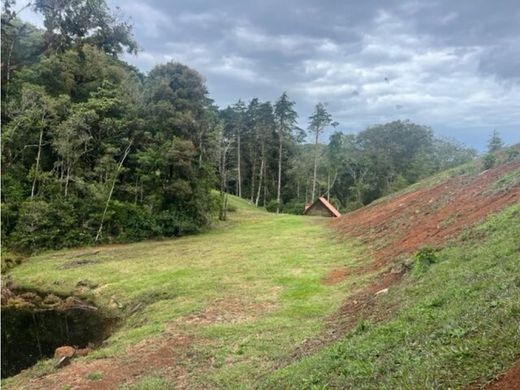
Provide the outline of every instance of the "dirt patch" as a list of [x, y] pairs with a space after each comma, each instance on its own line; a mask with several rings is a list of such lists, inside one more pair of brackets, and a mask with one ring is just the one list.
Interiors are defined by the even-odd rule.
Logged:
[[233, 297], [229, 297], [215, 300], [209, 304], [205, 310], [199, 313], [181, 317], [174, 322], [177, 324], [186, 324], [207, 325], [217, 323], [237, 323], [255, 319], [259, 314], [269, 310], [275, 305], [268, 301], [260, 302], [249, 302], [243, 299]]
[[[176, 388], [182, 389], [189, 388], [187, 380], [188, 373], [183, 363], [189, 358], [188, 354], [189, 346], [193, 341], [193, 337], [187, 334], [179, 332], [166, 332], [162, 337], [152, 340], [147, 340], [128, 349], [116, 357], [99, 359], [91, 361], [85, 360], [74, 361], [68, 366], [55, 373], [28, 381], [27, 389], [41, 390], [62, 388], [67, 385], [76, 390], [118, 389], [124, 383], [133, 382], [142, 376], [152, 373], [159, 373], [167, 377], [175, 379]], [[91, 380], [87, 377], [93, 373], [99, 373], [100, 380]]]
[[99, 263], [99, 260], [93, 259], [78, 259], [76, 260], [72, 260], [68, 262], [65, 263], [58, 268], [63, 269], [68, 269], [75, 268], [87, 265], [95, 264]]
[[333, 285], [338, 283], [342, 281], [348, 276], [349, 272], [347, 268], [345, 267], [340, 267], [342, 268], [337, 268], [332, 270], [322, 279], [322, 283], [326, 285]]
[[[170, 324], [161, 336], [153, 339], [148, 339], [128, 348], [122, 353], [114, 357], [92, 360], [75, 360], [69, 365], [54, 373], [42, 377], [29, 380], [27, 388], [39, 390], [55, 388], [60, 388], [66, 385], [78, 390], [111, 389], [118, 389], [122, 384], [135, 382], [139, 377], [155, 373], [171, 379], [175, 384], [175, 389], [192, 389], [194, 384], [189, 382], [190, 373], [187, 366], [190, 361], [194, 361], [194, 355], [193, 346], [204, 342], [183, 330], [183, 325], [189, 324], [202, 326], [219, 323], [235, 323], [252, 319], [256, 317], [261, 313], [270, 310], [274, 305], [269, 302], [251, 302], [235, 297], [229, 297], [212, 301], [207, 308], [199, 313], [182, 317]], [[202, 371], [205, 366], [211, 364], [211, 358], [207, 356], [202, 356], [198, 358], [200, 365], [197, 369]], [[90, 373], [98, 373], [100, 379], [94, 381], [87, 379]]]
[[483, 388], [489, 390], [516, 390], [520, 389], [520, 359], [507, 371], [503, 375], [499, 376], [497, 380], [488, 385]]
[[395, 261], [399, 256], [411, 253], [424, 245], [440, 246], [446, 239], [455, 236], [468, 227], [480, 221], [488, 215], [497, 212], [510, 205], [520, 202], [520, 185], [504, 191], [492, 193], [487, 190], [507, 173], [520, 169], [520, 162], [511, 162], [475, 175], [464, 175], [451, 178], [441, 184], [396, 196], [382, 202], [359, 209], [331, 222], [333, 227], [344, 237], [356, 237], [369, 244], [374, 261], [371, 270], [381, 269]]

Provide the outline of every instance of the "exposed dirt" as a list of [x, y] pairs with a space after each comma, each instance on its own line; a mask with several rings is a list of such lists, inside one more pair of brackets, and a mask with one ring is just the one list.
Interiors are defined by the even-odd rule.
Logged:
[[359, 238], [371, 248], [374, 261], [369, 268], [373, 270], [381, 269], [395, 261], [401, 255], [411, 253], [424, 245], [439, 246], [447, 239], [455, 236], [468, 227], [478, 222], [488, 215], [499, 211], [507, 206], [520, 202], [520, 186], [516, 186], [506, 191], [490, 191], [491, 186], [506, 173], [520, 169], [520, 162], [516, 161], [483, 172], [477, 175], [464, 175], [455, 177], [429, 188], [423, 188], [394, 197], [382, 202], [359, 209], [331, 222], [333, 226], [341, 235]]
[[215, 300], [202, 312], [177, 319], [176, 323], [180, 324], [184, 323], [187, 324], [206, 325], [216, 323], [237, 323], [254, 319], [260, 313], [270, 310], [273, 306], [273, 304], [269, 302], [249, 302], [243, 299], [232, 297], [227, 297], [229, 298]]
[[[127, 349], [127, 351], [115, 357], [92, 360], [75, 361], [55, 373], [28, 381], [27, 389], [41, 390], [62, 388], [67, 385], [76, 390], [96, 390], [115, 389], [125, 383], [130, 382], [141, 376], [157, 372], [176, 380], [176, 388], [188, 388], [187, 379], [187, 371], [182, 362], [189, 358], [186, 351], [193, 339], [190, 335], [180, 332], [167, 332], [158, 339], [149, 340]], [[97, 380], [89, 380], [89, 374], [98, 373], [101, 379]]]
[[484, 387], [484, 389], [489, 390], [516, 390], [520, 389], [520, 359], [507, 371], [502, 375], [494, 382]]
[[[226, 299], [219, 299], [210, 303], [205, 310], [195, 314], [179, 318], [168, 326], [164, 334], [154, 339], [147, 339], [129, 348], [118, 356], [93, 360], [74, 360], [67, 366], [55, 372], [42, 377], [29, 380], [26, 389], [57, 389], [67, 385], [76, 390], [91, 390], [98, 389], [107, 390], [116, 389], [124, 383], [132, 383], [140, 377], [152, 373], [158, 373], [173, 380], [176, 389], [182, 389], [193, 388], [193, 383], [189, 382], [190, 373], [187, 366], [193, 359], [193, 352], [190, 348], [193, 344], [205, 342], [202, 340], [195, 340], [194, 336], [182, 330], [184, 324], [205, 326], [216, 323], [235, 323], [250, 320], [256, 317], [261, 313], [271, 309], [274, 304], [267, 302], [248, 302], [243, 299], [235, 297], [230, 297]], [[98, 372], [101, 379], [97, 380], [90, 380], [87, 375]], [[203, 370], [205, 364], [210, 366], [209, 360], [196, 369]], [[199, 357], [203, 360], [210, 357]]]
[[349, 274], [349, 270], [345, 267], [340, 267], [342, 268], [337, 268], [332, 270], [323, 278], [322, 283], [326, 285], [333, 285], [338, 283], [344, 280]]

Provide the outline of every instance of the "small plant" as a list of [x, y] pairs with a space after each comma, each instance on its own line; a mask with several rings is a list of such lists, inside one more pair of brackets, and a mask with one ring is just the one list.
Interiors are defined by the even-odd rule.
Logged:
[[103, 374], [100, 372], [92, 372], [87, 375], [87, 379], [91, 380], [92, 381], [98, 381], [102, 379], [103, 378]]
[[483, 164], [483, 168], [486, 170], [492, 168], [495, 164], [496, 160], [495, 156], [491, 153], [486, 153], [488, 154], [484, 155], [482, 162]]
[[416, 276], [421, 276], [427, 271], [430, 266], [438, 261], [437, 254], [435, 249], [429, 246], [424, 246], [417, 251], [414, 256], [414, 261], [412, 267], [412, 273]]

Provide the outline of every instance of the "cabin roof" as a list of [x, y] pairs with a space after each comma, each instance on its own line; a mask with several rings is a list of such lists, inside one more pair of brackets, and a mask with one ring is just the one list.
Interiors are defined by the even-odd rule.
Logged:
[[337, 209], [329, 202], [328, 202], [326, 198], [322, 197], [320, 197], [308, 207], [305, 209], [304, 214], [306, 214], [308, 210], [310, 210], [315, 204], [319, 202], [323, 204], [335, 217], [340, 217], [341, 215]]

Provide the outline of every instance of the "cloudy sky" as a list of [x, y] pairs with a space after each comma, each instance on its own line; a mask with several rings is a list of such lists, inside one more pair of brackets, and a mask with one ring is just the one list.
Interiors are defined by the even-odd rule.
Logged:
[[146, 0], [107, 0], [111, 8], [120, 7], [120, 12], [133, 21], [135, 36], [142, 50], [138, 56], [125, 56], [127, 61], [148, 72], [155, 64], [173, 60], [182, 62], [196, 69], [206, 78], [211, 96], [221, 108], [240, 99], [247, 100], [256, 97], [265, 100], [274, 100], [285, 90], [295, 102], [301, 123], [304, 127], [316, 102], [327, 102], [329, 110], [344, 132], [357, 132], [371, 125], [398, 119], [407, 119], [430, 126], [440, 136], [450, 137], [482, 151], [492, 129], [497, 129], [508, 143], [520, 142], [520, 0], [509, 0], [337, 1], [279, 0], [243, 1], [178, 0], [174, 1]]

